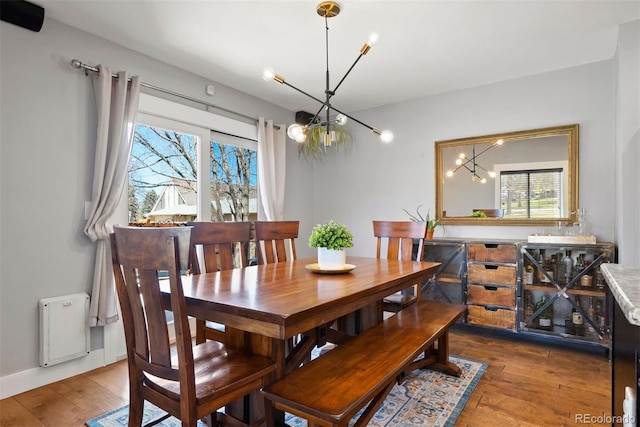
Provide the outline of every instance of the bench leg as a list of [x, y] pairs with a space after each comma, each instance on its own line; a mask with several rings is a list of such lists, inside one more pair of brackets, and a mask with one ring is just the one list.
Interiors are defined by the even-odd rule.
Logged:
[[437, 370], [449, 375], [458, 377], [461, 376], [462, 372], [461, 368], [454, 364], [449, 361], [449, 347], [448, 332], [445, 332], [438, 340], [438, 346], [437, 353], [436, 362], [429, 366], [430, 369]]
[[[366, 426], [376, 412], [380, 407], [384, 401], [387, 396], [393, 388], [395, 386], [395, 382], [391, 382], [379, 393], [372, 399], [366, 408], [355, 423], [353, 427], [362, 427]], [[345, 420], [348, 422], [344, 425], [348, 425], [349, 420]]]
[[452, 376], [460, 377], [463, 371], [456, 365], [449, 361], [449, 356], [448, 333], [445, 333], [438, 338], [438, 347], [436, 350], [433, 345], [424, 352], [424, 358], [413, 362], [409, 366], [405, 371], [405, 375], [417, 369], [427, 369], [436, 370]]

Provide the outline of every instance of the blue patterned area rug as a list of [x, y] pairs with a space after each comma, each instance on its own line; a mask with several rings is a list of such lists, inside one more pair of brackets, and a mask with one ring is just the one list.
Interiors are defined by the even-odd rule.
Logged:
[[[429, 370], [418, 370], [407, 376], [403, 383], [394, 387], [368, 425], [378, 427], [409, 427], [413, 426], [428, 427], [452, 427], [487, 367], [487, 363], [451, 355], [449, 360], [462, 368], [462, 375], [458, 378]], [[87, 427], [121, 427], [128, 425], [128, 405], [86, 422]], [[143, 424], [163, 416], [164, 412], [145, 401]], [[302, 427], [307, 425], [306, 421], [287, 413], [284, 421], [291, 427]], [[171, 417], [156, 426], [163, 427], [180, 427], [181, 422]], [[199, 422], [198, 427], [206, 425]]]

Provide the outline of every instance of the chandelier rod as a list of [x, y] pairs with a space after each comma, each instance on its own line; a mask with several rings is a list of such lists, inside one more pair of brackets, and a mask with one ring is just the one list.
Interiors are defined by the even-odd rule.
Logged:
[[329, 135], [330, 133], [330, 118], [331, 108], [330, 101], [331, 97], [335, 92], [330, 92], [330, 83], [329, 60], [329, 33], [328, 18], [328, 14], [325, 13], [325, 42], [326, 64], [326, 75], [325, 96], [327, 108], [326, 109], [326, 134]]
[[[360, 51], [360, 53], [339, 82], [333, 90], [329, 92], [329, 80], [328, 75], [329, 71], [328, 50], [328, 29], [329, 31], [327, 19], [325, 16], [326, 28], [326, 47], [327, 69], [327, 82], [325, 94], [326, 93], [329, 95], [327, 99], [327, 104], [329, 104], [330, 98], [334, 96], [341, 85], [359, 61], [368, 51], [368, 49], [364, 48]], [[313, 117], [312, 122], [314, 122], [319, 116], [325, 106], [324, 104]], [[351, 119], [357, 122], [358, 121], [349, 117]], [[346, 116], [346, 114], [342, 113], [341, 114]], [[335, 111], [340, 112], [334, 108]], [[371, 127], [368, 128], [372, 129]]]

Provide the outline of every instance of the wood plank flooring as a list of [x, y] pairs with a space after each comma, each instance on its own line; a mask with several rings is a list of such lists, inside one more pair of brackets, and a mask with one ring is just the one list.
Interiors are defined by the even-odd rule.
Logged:
[[[530, 341], [514, 336], [507, 336], [457, 326], [451, 333], [449, 353], [487, 362], [489, 366], [456, 422], [456, 427], [499, 426], [577, 426], [576, 414], [590, 414], [594, 416], [611, 415], [611, 368], [605, 350], [587, 351]], [[0, 401], [0, 427], [68, 427], [83, 426], [85, 421], [128, 403], [128, 393], [126, 360], [115, 364], [8, 398]]]

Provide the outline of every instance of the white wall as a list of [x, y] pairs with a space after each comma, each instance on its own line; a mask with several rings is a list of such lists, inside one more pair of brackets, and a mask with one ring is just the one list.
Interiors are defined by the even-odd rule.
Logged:
[[616, 199], [615, 203], [616, 221], [616, 238], [618, 242], [618, 260], [620, 264], [640, 266], [640, 112], [640, 19], [621, 26], [616, 54], [616, 80], [617, 84], [616, 123], [616, 154], [615, 163]]
[[[412, 212], [419, 205], [434, 210], [435, 203], [434, 141], [576, 123], [580, 124], [579, 175], [579, 203], [585, 210], [599, 241], [614, 241], [614, 195], [615, 93], [615, 69], [613, 59], [581, 66], [414, 100], [352, 114], [368, 124], [382, 129], [391, 128], [395, 134], [394, 143], [384, 145], [364, 127], [351, 125], [355, 142], [349, 155], [334, 153], [331, 160], [317, 164], [315, 169], [314, 216], [316, 223], [332, 218], [352, 226], [355, 237], [355, 247], [348, 252], [354, 255], [375, 255], [371, 221], [375, 219], [407, 220], [403, 207]], [[446, 226], [446, 236], [513, 238], [524, 239], [539, 228], [514, 226]]]
[[[84, 202], [90, 199], [93, 171], [96, 116], [91, 81], [84, 73], [70, 67], [69, 60], [76, 58], [91, 65], [106, 64], [116, 71], [124, 69], [141, 76], [142, 81], [255, 117], [262, 116], [273, 119], [275, 123], [289, 123], [293, 118], [293, 113], [106, 41], [47, 18], [39, 34], [4, 22], [0, 23], [1, 56], [0, 67], [1, 110], [0, 183], [1, 208], [0, 213], [0, 398], [57, 379], [100, 364], [103, 337], [102, 328], [91, 328], [92, 355], [47, 368], [38, 368], [38, 299], [91, 291], [95, 247], [84, 234]], [[297, 197], [287, 199], [286, 218], [309, 218], [311, 178], [297, 169], [308, 170], [309, 166], [297, 163], [297, 153], [294, 143], [287, 155], [292, 166], [286, 185]], [[205, 86], [212, 82], [216, 88], [214, 97], [205, 96]]]

